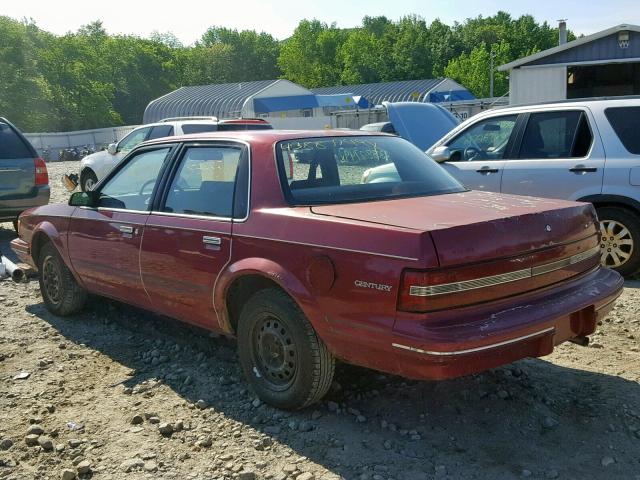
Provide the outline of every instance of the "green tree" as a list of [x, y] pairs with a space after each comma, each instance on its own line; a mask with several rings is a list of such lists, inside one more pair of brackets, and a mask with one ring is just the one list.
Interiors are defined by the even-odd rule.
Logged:
[[[504, 43], [494, 44], [488, 47], [483, 43], [474, 48], [469, 54], [464, 53], [450, 61], [445, 69], [445, 75], [459, 82], [471, 91], [476, 97], [484, 98], [489, 96], [490, 84], [490, 56], [493, 51], [495, 55], [494, 62], [494, 68], [502, 63], [507, 63], [510, 57], [509, 52], [509, 46]], [[508, 80], [505, 72], [499, 72], [494, 69], [494, 96], [500, 96], [505, 94], [508, 90]]]

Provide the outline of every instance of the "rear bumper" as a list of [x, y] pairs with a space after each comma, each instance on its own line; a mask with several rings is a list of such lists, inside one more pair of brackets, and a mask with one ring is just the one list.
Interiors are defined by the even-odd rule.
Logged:
[[22, 196], [15, 198], [0, 198], [0, 221], [11, 221], [15, 219], [24, 211], [30, 208], [48, 204], [50, 197], [50, 188], [48, 185], [34, 188], [32, 194], [27, 196]]
[[36, 265], [31, 256], [30, 247], [28, 243], [19, 238], [14, 238], [10, 243], [11, 248], [16, 255], [17, 255], [21, 262], [25, 263], [36, 269]]
[[483, 371], [527, 357], [538, 357], [550, 354], [555, 346], [572, 338], [589, 335], [594, 332], [598, 321], [610, 311], [616, 298], [621, 294], [623, 286], [622, 276], [611, 270], [599, 267], [575, 280], [524, 295], [489, 304], [445, 311], [427, 315], [403, 315], [398, 317], [394, 326], [392, 349], [398, 373], [409, 378], [424, 379], [446, 379]]

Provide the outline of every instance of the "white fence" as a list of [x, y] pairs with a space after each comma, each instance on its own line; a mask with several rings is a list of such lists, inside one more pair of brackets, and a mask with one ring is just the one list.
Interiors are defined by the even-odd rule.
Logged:
[[95, 150], [100, 150], [110, 143], [118, 141], [132, 130], [138, 125], [123, 126], [67, 132], [29, 133], [24, 134], [41, 156], [48, 160], [56, 161], [59, 157], [60, 150], [71, 148], [77, 148], [90, 147]]

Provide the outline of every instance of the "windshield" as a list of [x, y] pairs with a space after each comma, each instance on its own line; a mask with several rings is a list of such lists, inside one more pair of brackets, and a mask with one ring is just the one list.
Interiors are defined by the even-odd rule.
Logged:
[[276, 149], [279, 170], [286, 196], [291, 204], [308, 205], [378, 200], [410, 196], [420, 196], [459, 192], [466, 190], [463, 186], [423, 152], [403, 139], [384, 136], [349, 136], [338, 137], [309, 138], [279, 142]]

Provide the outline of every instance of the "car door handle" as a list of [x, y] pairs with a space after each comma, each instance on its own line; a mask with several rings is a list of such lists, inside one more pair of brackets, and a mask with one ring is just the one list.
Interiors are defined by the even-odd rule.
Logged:
[[485, 166], [475, 171], [481, 174], [497, 173], [500, 170], [496, 168], [490, 168], [492, 167]]
[[203, 244], [208, 245], [220, 246], [222, 242], [221, 238], [219, 237], [207, 236], [203, 236], [202, 238]]
[[574, 167], [568, 170], [577, 174], [590, 173], [597, 172], [597, 168], [595, 167], [588, 167], [584, 165], [577, 165]]
[[133, 226], [125, 225], [118, 225], [118, 229], [119, 229], [121, 233], [128, 234], [133, 234], [134, 230]]

